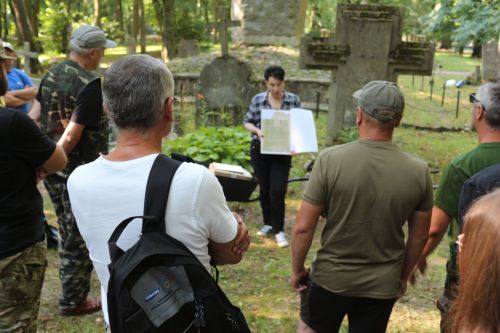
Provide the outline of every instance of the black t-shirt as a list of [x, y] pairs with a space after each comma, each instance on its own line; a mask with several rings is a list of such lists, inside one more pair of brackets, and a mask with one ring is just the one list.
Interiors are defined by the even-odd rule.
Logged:
[[43, 201], [36, 185], [36, 168], [42, 165], [51, 156], [55, 149], [55, 145], [36, 125], [26, 114], [16, 110], [0, 108], [0, 258], [4, 258], [15, 254], [19, 252], [41, 240], [44, 233], [44, 226], [42, 222], [43, 208]]
[[78, 96], [70, 121], [86, 126], [77, 145], [71, 153], [69, 157], [69, 168], [70, 172], [80, 165], [94, 161], [100, 154], [107, 154], [108, 148], [108, 120], [103, 111], [103, 104], [101, 86], [101, 79], [97, 78], [87, 84], [81, 91]]
[[460, 234], [463, 230], [463, 218], [474, 201], [480, 197], [494, 190], [495, 188], [500, 187], [500, 164], [495, 164], [476, 173], [465, 182], [462, 188], [459, 201], [457, 218], [458, 220]]

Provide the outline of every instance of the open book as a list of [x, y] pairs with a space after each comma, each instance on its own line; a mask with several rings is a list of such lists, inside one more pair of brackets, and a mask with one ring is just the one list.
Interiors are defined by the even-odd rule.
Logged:
[[217, 176], [240, 179], [245, 180], [252, 180], [253, 178], [252, 174], [249, 171], [238, 165], [232, 165], [214, 162], [209, 164], [209, 170], [213, 172]]
[[289, 155], [307, 152], [317, 152], [318, 150], [315, 125], [312, 112], [309, 110], [296, 108], [289, 110], [279, 110], [263, 109], [261, 115], [261, 128], [264, 136], [261, 141], [261, 153], [266, 154]]

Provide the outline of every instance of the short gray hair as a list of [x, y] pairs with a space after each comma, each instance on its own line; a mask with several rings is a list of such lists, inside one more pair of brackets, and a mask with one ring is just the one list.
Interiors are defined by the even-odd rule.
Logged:
[[497, 80], [495, 81], [488, 82], [479, 87], [476, 96], [478, 101], [484, 106], [486, 123], [492, 128], [500, 132], [500, 81]]
[[103, 100], [107, 107], [111, 117], [117, 127], [122, 129], [127, 128], [131, 129], [144, 130], [150, 129], [158, 122], [164, 111], [164, 106], [167, 98], [174, 95], [174, 82], [172, 74], [163, 62], [148, 55], [139, 54], [137, 55], [128, 55], [114, 62], [105, 73], [103, 85]]

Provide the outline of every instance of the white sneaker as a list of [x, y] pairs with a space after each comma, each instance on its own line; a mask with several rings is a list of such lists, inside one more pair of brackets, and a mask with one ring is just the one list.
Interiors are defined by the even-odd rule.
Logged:
[[272, 226], [270, 225], [264, 225], [258, 232], [257, 230], [257, 235], [260, 236], [265, 236], [269, 235], [269, 234], [272, 230]]
[[287, 241], [286, 234], [282, 231], [278, 233], [275, 236], [276, 241], [278, 246], [281, 247], [285, 247], [289, 246], [289, 242]]

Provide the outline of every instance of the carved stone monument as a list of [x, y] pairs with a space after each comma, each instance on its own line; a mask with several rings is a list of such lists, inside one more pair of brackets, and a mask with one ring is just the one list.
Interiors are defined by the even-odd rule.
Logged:
[[490, 42], [482, 46], [482, 66], [481, 64], [482, 72], [482, 79], [485, 80], [495, 79], [500, 76], [499, 45], [497, 42]]
[[304, 29], [307, 5], [307, 0], [272, 1], [266, 0], [232, 0], [232, 6], [231, 10], [232, 18], [242, 22], [241, 28], [233, 28], [232, 35], [234, 41], [249, 44], [280, 44], [298, 45]]
[[177, 57], [182, 58], [184, 58], [199, 55], [200, 53], [200, 49], [198, 41], [194, 39], [182, 39], [179, 44], [178, 48], [177, 49]]
[[427, 43], [402, 42], [402, 36], [404, 9], [400, 7], [387, 6], [339, 4], [337, 8], [336, 31], [335, 36], [325, 37], [304, 37], [301, 42], [301, 67], [309, 69], [323, 69], [332, 71], [329, 103], [329, 117], [327, 131], [327, 145], [331, 145], [345, 124], [351, 126], [355, 124], [355, 102], [352, 97], [353, 92], [359, 89], [370, 80], [386, 80], [396, 82], [398, 74], [431, 75], [433, 67], [434, 45]]
[[218, 29], [222, 56], [215, 59], [209, 64], [204, 67], [200, 75], [198, 83], [197, 106], [197, 125], [199, 125], [201, 116], [209, 114], [208, 118], [208, 124], [219, 125], [224, 125], [241, 123], [244, 111], [248, 106], [255, 92], [255, 88], [251, 80], [252, 70], [248, 64], [229, 55], [229, 51], [227, 35], [227, 27], [234, 26], [239, 23], [234, 21], [230, 21], [226, 18], [222, 9], [218, 11], [218, 21], [214, 26]]

